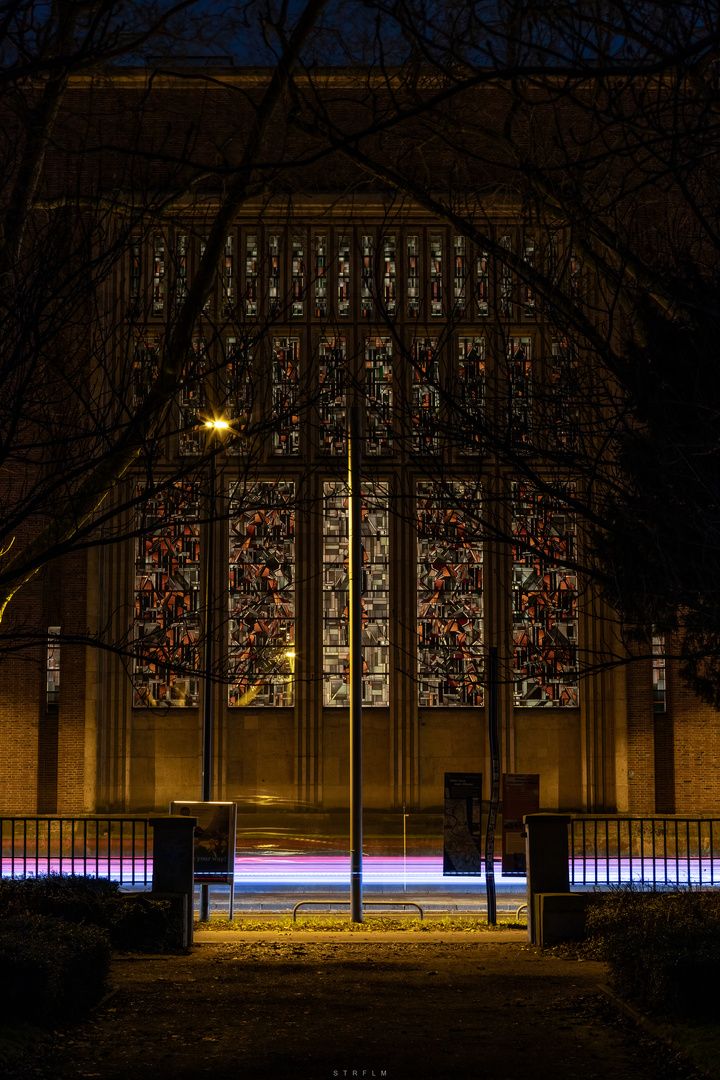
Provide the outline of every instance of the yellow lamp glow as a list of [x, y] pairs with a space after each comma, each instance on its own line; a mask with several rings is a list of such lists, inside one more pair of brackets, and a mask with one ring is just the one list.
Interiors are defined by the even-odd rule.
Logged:
[[228, 429], [230, 426], [228, 422], [221, 418], [219, 419], [207, 420], [204, 426], [209, 429], [224, 430]]

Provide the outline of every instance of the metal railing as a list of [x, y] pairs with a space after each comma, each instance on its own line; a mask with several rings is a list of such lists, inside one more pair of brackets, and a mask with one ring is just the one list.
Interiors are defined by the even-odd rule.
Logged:
[[655, 886], [720, 884], [720, 819], [637, 817], [614, 816], [604, 817], [576, 816], [568, 824], [570, 884], [620, 884], [634, 882]]
[[104, 816], [71, 817], [59, 816], [39, 816], [17, 817], [0, 817], [1, 853], [1, 872], [3, 877], [32, 876], [53, 873], [92, 875], [116, 880], [123, 884], [150, 885], [152, 880], [152, 835], [147, 817]]

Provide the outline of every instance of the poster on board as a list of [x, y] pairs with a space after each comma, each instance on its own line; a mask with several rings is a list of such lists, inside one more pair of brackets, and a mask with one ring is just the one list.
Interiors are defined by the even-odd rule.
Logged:
[[503, 816], [502, 841], [502, 873], [510, 875], [515, 874], [522, 875], [526, 874], [526, 854], [523, 821], [525, 815], [539, 812], [539, 774], [503, 774], [502, 812]]
[[482, 773], [445, 773], [444, 784], [443, 875], [482, 875], [482, 840], [481, 833], [482, 811]]
[[201, 882], [230, 883], [234, 881], [235, 850], [237, 811], [237, 804], [233, 802], [209, 802], [178, 800], [170, 804], [170, 814], [196, 817], [198, 822], [195, 832], [194, 855], [194, 871], [196, 879]]

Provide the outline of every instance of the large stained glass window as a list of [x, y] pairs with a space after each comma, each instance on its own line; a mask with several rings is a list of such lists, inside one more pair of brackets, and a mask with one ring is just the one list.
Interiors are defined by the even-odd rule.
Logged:
[[[388, 485], [380, 482], [363, 484], [362, 501], [362, 544], [363, 582], [362, 586], [363, 702], [369, 706], [386, 706], [389, 702], [389, 652], [388, 631], [389, 609], [389, 548]], [[348, 498], [346, 484], [326, 481], [324, 491], [323, 582], [324, 598], [323, 659], [324, 702], [327, 706], [348, 706], [348, 657], [349, 649], [348, 626], [349, 585], [348, 568]]]
[[384, 314], [388, 317], [395, 316], [397, 307], [396, 257], [396, 234], [389, 234], [384, 237], [383, 244], [383, 285], [382, 283]]
[[319, 383], [318, 406], [320, 417], [319, 449], [322, 454], [341, 456], [346, 452], [346, 425], [347, 421], [346, 398], [347, 359], [346, 352], [346, 343], [344, 338], [322, 340], [319, 344]]
[[223, 439], [227, 451], [232, 454], [241, 453], [247, 446], [242, 436], [246, 435], [251, 422], [255, 396], [255, 384], [249, 351], [235, 337], [227, 337], [226, 342], [226, 363], [220, 373], [218, 384], [220, 395], [220, 412], [230, 424], [230, 436]]
[[407, 257], [406, 274], [407, 306], [407, 313], [409, 319], [419, 318], [421, 299], [420, 270], [420, 248], [418, 235], [409, 235], [406, 240]]
[[273, 453], [280, 455], [296, 455], [299, 451], [298, 381], [299, 338], [278, 338], [273, 340], [272, 387], [275, 428], [273, 432]]
[[415, 339], [412, 348], [413, 383], [412, 387], [413, 403], [412, 419], [413, 427], [413, 450], [417, 453], [435, 453], [439, 447], [438, 427], [440, 400], [439, 379], [439, 366], [437, 346], [437, 339]]
[[573, 514], [556, 500], [523, 484], [513, 484], [513, 620], [515, 705], [571, 707], [579, 704], [577, 654], [578, 612], [578, 592], [576, 572], [566, 564], [575, 559], [576, 527]]
[[531, 438], [532, 404], [532, 339], [528, 337], [510, 337], [507, 344], [507, 372], [509, 412], [508, 416], [510, 441], [517, 447], [529, 445]]
[[369, 235], [361, 235], [361, 315], [366, 318], [372, 318], [374, 313], [374, 244], [373, 237]]
[[573, 344], [565, 339], [552, 342], [552, 380], [553, 414], [552, 418], [555, 441], [558, 447], [565, 450], [576, 450], [578, 441], [580, 424], [579, 401], [579, 376], [577, 354]]
[[418, 568], [418, 701], [420, 706], [479, 706], [483, 704], [483, 562], [479, 523], [481, 500], [478, 484], [458, 482], [442, 485], [424, 481], [417, 485]]
[[289, 706], [293, 705], [295, 659], [294, 642], [294, 543], [295, 521], [294, 486], [293, 482], [259, 482], [249, 486], [237, 485], [230, 490], [229, 611], [229, 705], [234, 706]]
[[195, 706], [198, 701], [199, 656], [197, 646], [199, 631], [199, 614], [198, 610], [200, 565], [199, 504], [197, 489], [189, 484], [174, 486], [144, 502], [136, 548], [135, 579], [135, 619], [133, 677], [135, 705], [160, 706]]
[[392, 377], [392, 342], [389, 337], [369, 338], [365, 343], [365, 396], [367, 404], [367, 428], [365, 446], [365, 452], [369, 455], [378, 456], [392, 453], [392, 437], [391, 422], [393, 398]]
[[180, 424], [180, 439], [179, 446], [180, 454], [184, 456], [197, 455], [203, 451], [205, 444], [205, 431], [200, 413], [205, 409], [206, 400], [205, 393], [205, 352], [204, 343], [197, 340], [193, 342], [192, 352], [184, 367], [179, 398]]
[[245, 238], [245, 312], [248, 317], [255, 317], [258, 313], [258, 234], [248, 234]]
[[315, 316], [319, 318], [325, 318], [327, 314], [327, 260], [328, 248], [326, 235], [317, 235], [315, 242]]
[[133, 382], [132, 393], [133, 406], [136, 408], [141, 405], [158, 375], [160, 339], [154, 336], [143, 336], [133, 340], [133, 354], [132, 377]]
[[432, 317], [441, 317], [443, 313], [443, 234], [430, 234], [430, 271], [431, 305], [430, 312]]

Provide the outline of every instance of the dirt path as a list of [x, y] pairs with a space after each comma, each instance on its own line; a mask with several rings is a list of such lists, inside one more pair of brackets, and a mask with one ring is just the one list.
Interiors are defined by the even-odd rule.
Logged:
[[529, 950], [523, 941], [490, 943], [487, 935], [459, 936], [439, 942], [426, 935], [405, 935], [400, 942], [374, 934], [360, 940], [339, 934], [330, 941], [297, 934], [272, 940], [244, 940], [198, 947], [187, 957], [117, 959], [112, 968], [113, 995], [83, 1026], [59, 1035], [1, 1076], [18, 1080], [66, 1080], [91, 1077], [108, 1080], [196, 1080], [210, 1075], [241, 1080], [327, 1080], [383, 1077], [392, 1080], [656, 1080], [690, 1075], [665, 1049], [652, 1044], [600, 1003], [595, 986], [606, 977], [603, 964], [561, 960]]

